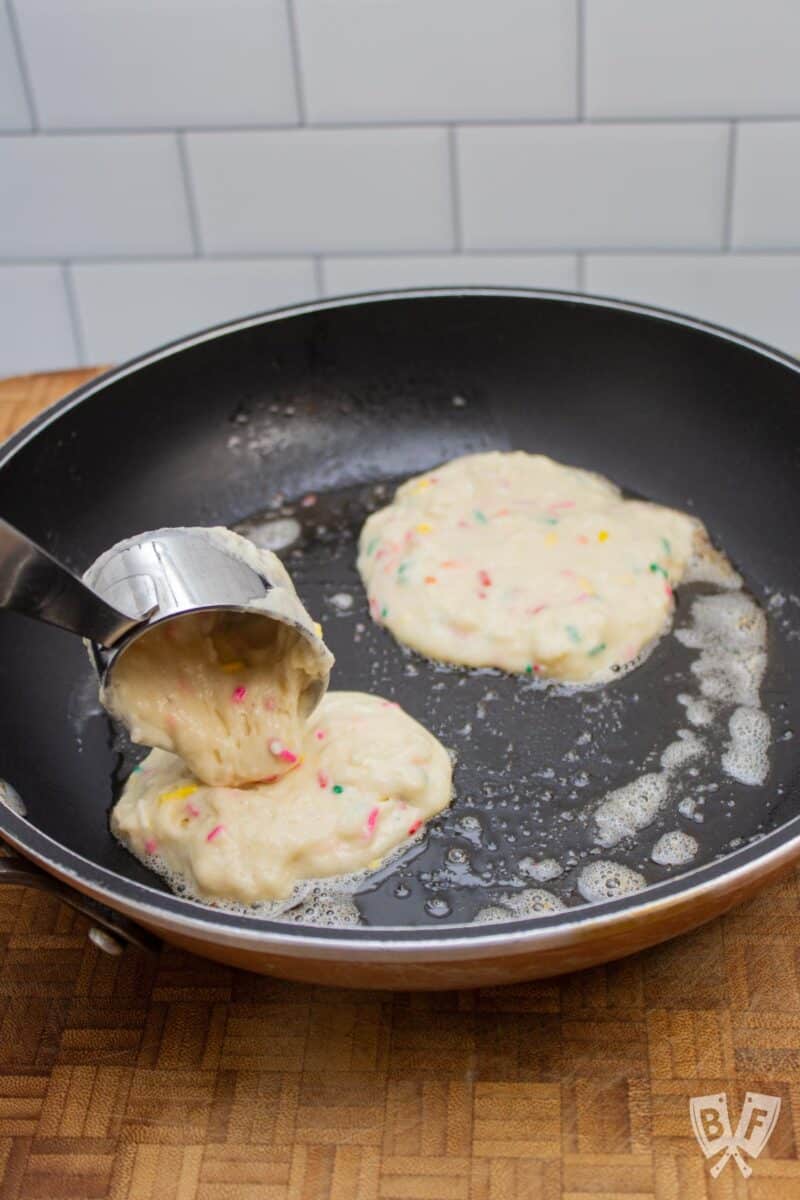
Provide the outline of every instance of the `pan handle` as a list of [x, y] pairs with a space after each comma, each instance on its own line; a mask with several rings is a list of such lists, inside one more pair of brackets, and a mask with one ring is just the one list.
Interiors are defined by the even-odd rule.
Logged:
[[159, 939], [130, 920], [88, 896], [70, 887], [21, 856], [11, 853], [4, 846], [0, 861], [0, 884], [28, 886], [53, 895], [86, 917], [90, 922], [88, 937], [99, 949], [111, 955], [120, 955], [127, 944], [153, 953], [160, 949]]

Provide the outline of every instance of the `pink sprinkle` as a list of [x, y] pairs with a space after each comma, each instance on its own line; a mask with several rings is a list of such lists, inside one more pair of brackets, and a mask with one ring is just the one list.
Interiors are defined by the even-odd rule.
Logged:
[[550, 512], [562, 509], [568, 509], [575, 506], [575, 500], [567, 500], [565, 501], [557, 501], [552, 503], [547, 506], [547, 510]]
[[325, 771], [320, 770], [317, 775], [317, 777], [320, 788], [327, 789], [330, 784], [330, 778]]
[[379, 615], [379, 608], [378, 603], [376, 598], [372, 597], [369, 601], [369, 605], [370, 613], [377, 622]]
[[668, 597], [672, 597], [673, 593], [673, 590], [669, 583], [664, 583], [664, 591]]
[[387, 553], [387, 549], [382, 548], [377, 551], [375, 555], [375, 559], [378, 560], [384, 558]]
[[285, 748], [280, 751], [278, 757], [282, 761], [293, 764], [298, 762], [298, 755]]
[[560, 573], [563, 576], [569, 578], [574, 577], [575, 573], [573, 569], [562, 569]]
[[146, 853], [151, 855], [156, 852], [157, 844], [155, 838], [148, 838], [145, 842], [145, 849]]
[[200, 815], [200, 809], [193, 803], [189, 802], [186, 806], [186, 810], [189, 815], [196, 818]]
[[581, 534], [577, 536], [578, 543], [585, 545], [590, 541], [586, 535]]
[[484, 591], [478, 591], [477, 596], [478, 594], [478, 598], [482, 599], [486, 599], [488, 594]]
[[545, 610], [548, 606], [544, 604], [540, 604], [533, 607], [529, 608], [525, 610], [528, 615], [538, 615], [540, 612]]
[[370, 812], [367, 818], [366, 825], [367, 834], [370, 836], [374, 834], [375, 829], [379, 814], [379, 810], [376, 806]]
[[319, 729], [315, 733], [316, 740], [322, 741], [326, 736], [326, 731]]
[[275, 709], [276, 703], [273, 697], [268, 696], [263, 699], [263, 705], [264, 709], [268, 711], [272, 711]]
[[313, 493], [309, 493], [300, 500], [301, 507], [308, 508], [316, 504], [317, 500], [317, 496]]
[[259, 782], [265, 784], [269, 784], [273, 783], [278, 779], [278, 775], [271, 775], [273, 776], [266, 777]]
[[417, 832], [422, 825], [422, 818], [416, 819], [408, 829], [408, 835], [410, 836]]
[[592, 594], [588, 592], [581, 592], [576, 598], [575, 603], [581, 603], [592, 598]]
[[381, 707], [399, 708], [398, 702], [382, 700], [381, 703]]
[[457, 522], [458, 528], [469, 528], [469, 522], [462, 519]]
[[208, 834], [205, 841], [209, 842], [213, 841], [219, 835], [224, 831], [224, 827], [221, 823], [212, 829]]
[[480, 569], [478, 572], [478, 577], [480, 582], [483, 587], [487, 587], [491, 586], [492, 582], [489, 572], [484, 569]]
[[241, 685], [235, 688], [232, 693], [232, 703], [241, 703], [245, 697], [246, 693], [246, 688]]
[[167, 713], [165, 720], [165, 724], [167, 729], [170, 733], [174, 733], [177, 727], [177, 722], [173, 713]]

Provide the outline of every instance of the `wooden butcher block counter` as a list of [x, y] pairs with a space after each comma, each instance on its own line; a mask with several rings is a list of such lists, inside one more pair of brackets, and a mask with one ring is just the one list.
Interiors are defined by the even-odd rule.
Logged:
[[[612, 965], [552, 980], [492, 990], [432, 994], [347, 992], [257, 977], [165, 948], [156, 958], [135, 950], [110, 958], [86, 940], [86, 921], [45, 895], [20, 888], [0, 887], [0, 1200], [319, 1200], [693, 1200], [697, 1198], [800, 1200], [800, 876], [793, 875], [741, 908], [688, 936]], [[689, 1098], [726, 1093], [734, 1128], [747, 1092], [779, 1097], [782, 1105], [771, 1137], [747, 1181], [732, 1158], [714, 1181], [691, 1128]], [[0, 382], [0, 435], [4, 436], [92, 374], [85, 371]]]

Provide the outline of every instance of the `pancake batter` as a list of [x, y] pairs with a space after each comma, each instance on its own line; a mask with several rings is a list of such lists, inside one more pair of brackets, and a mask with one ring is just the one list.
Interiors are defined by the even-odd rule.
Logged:
[[226, 530], [203, 530], [205, 536], [224, 541], [225, 549], [249, 560], [274, 583], [269, 600], [295, 624], [291, 626], [252, 611], [197, 612], [154, 626], [123, 652], [101, 697], [106, 709], [128, 728], [133, 741], [179, 754], [196, 778], [214, 787], [231, 786], [276, 778], [298, 765], [305, 721], [319, 693], [319, 681], [326, 683], [334, 658], [322, 643], [303, 635], [294, 625], [313, 633], [314, 624], [298, 598], [288, 573], [275, 555]]
[[386, 854], [416, 833], [427, 819], [450, 804], [452, 766], [447, 752], [435, 737], [393, 703], [363, 693], [328, 693], [308, 721], [296, 767], [272, 783], [243, 788], [203, 786], [177, 756], [156, 748], [130, 777], [111, 817], [111, 830], [144, 863], [200, 899], [246, 903], [286, 898], [298, 880], [342, 875], [377, 864]]
[[360, 539], [358, 566], [368, 594], [372, 619], [387, 626], [397, 639], [432, 659], [473, 667], [496, 667], [508, 672], [575, 683], [601, 682], [632, 666], [669, 625], [674, 607], [673, 589], [704, 556], [715, 557], [702, 524], [691, 516], [650, 503], [625, 499], [614, 484], [597, 474], [563, 465], [539, 454], [490, 452], [459, 458], [401, 485], [390, 505], [367, 518]]

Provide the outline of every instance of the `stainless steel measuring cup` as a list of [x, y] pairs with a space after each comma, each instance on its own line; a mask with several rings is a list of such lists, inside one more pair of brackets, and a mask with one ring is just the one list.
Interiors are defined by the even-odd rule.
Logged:
[[276, 559], [270, 562], [255, 547], [222, 528], [167, 528], [136, 535], [115, 545], [98, 558], [80, 579], [10, 524], [0, 519], [0, 608], [8, 608], [83, 636], [87, 640], [100, 681], [105, 687], [120, 656], [136, 640], [158, 624], [199, 611], [228, 611], [258, 614], [291, 627], [313, 648], [320, 668], [319, 679], [311, 685], [310, 708], [314, 707], [326, 690], [332, 659], [320, 636], [320, 631], [304, 608], [282, 564]]

